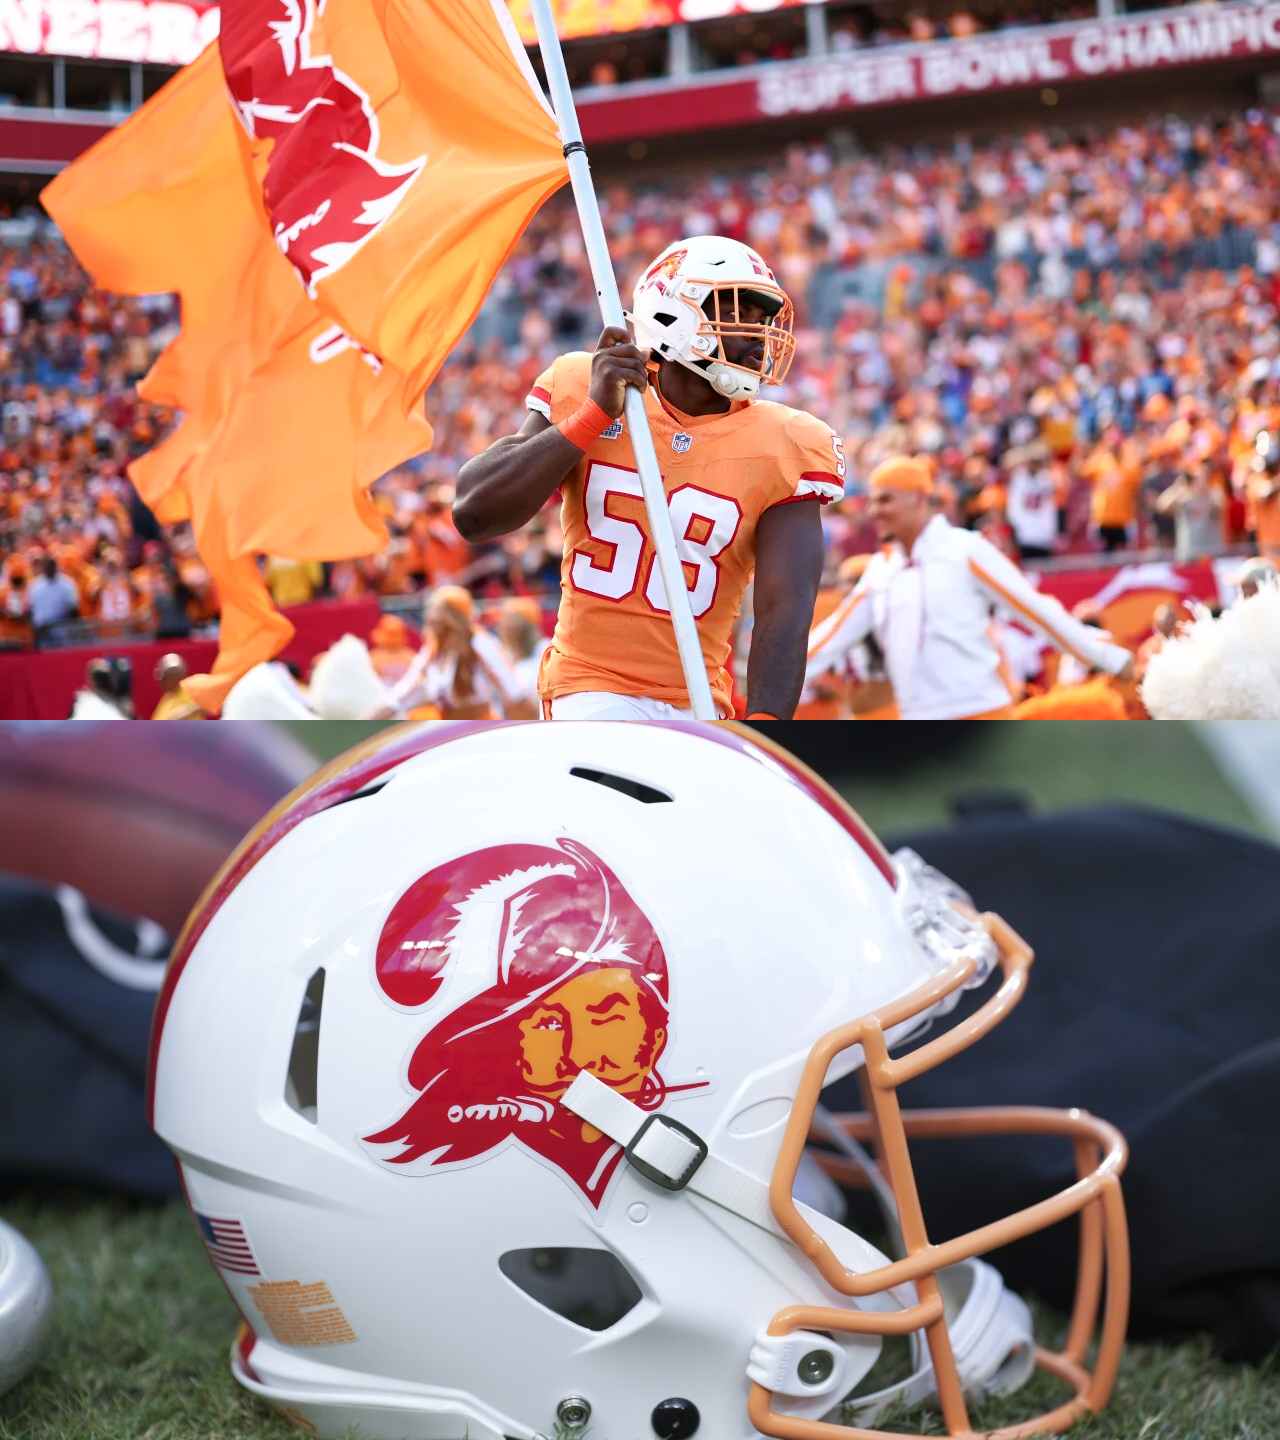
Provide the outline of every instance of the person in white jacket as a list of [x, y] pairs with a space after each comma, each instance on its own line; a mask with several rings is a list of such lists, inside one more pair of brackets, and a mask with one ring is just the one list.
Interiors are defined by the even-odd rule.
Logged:
[[806, 682], [831, 669], [840, 670], [850, 649], [873, 634], [879, 644], [903, 719], [1003, 718], [1011, 714], [1011, 696], [999, 672], [1001, 658], [989, 634], [993, 607], [1001, 606], [1038, 631], [1053, 646], [1093, 667], [1124, 679], [1132, 675], [1132, 656], [1126, 648], [1112, 643], [1106, 633], [1074, 620], [1056, 600], [1038, 593], [1021, 571], [982, 536], [954, 526], [930, 509], [932, 478], [925, 462], [902, 455], [882, 462], [869, 477], [869, 507], [884, 548], [871, 559], [858, 585], [810, 635]]

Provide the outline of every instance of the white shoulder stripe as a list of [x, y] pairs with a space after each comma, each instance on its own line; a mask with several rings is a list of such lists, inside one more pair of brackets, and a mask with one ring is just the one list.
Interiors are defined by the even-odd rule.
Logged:
[[796, 488], [795, 493], [796, 497], [811, 495], [818, 496], [824, 503], [837, 501], [843, 498], [843, 487], [833, 480], [828, 482], [806, 477], [801, 479]]

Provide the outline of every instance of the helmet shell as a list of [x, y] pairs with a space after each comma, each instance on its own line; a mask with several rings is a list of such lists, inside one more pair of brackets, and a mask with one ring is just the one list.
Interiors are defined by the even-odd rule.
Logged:
[[[762, 383], [779, 384], [785, 376], [794, 353], [793, 306], [768, 265], [752, 247], [726, 237], [706, 235], [686, 238], [671, 245], [648, 267], [636, 285], [630, 316], [638, 344], [650, 349], [653, 357], [677, 361], [707, 380], [718, 393], [734, 401], [756, 396]], [[739, 323], [735, 318], [720, 318], [725, 296], [749, 296], [771, 312], [764, 324]], [[725, 354], [725, 340], [741, 336], [760, 340], [762, 359], [757, 367], [731, 362]]]

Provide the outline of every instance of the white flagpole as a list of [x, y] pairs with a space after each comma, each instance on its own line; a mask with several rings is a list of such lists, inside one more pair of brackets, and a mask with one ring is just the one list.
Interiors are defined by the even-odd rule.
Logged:
[[[664, 491], [657, 456], [641, 391], [628, 385], [625, 398], [625, 414], [655, 550], [675, 632], [690, 704], [697, 719], [718, 719]], [[590, 171], [549, 0], [532, 0], [532, 10], [552, 103], [566, 155], [571, 182], [604, 325], [625, 328], [625, 318]]]

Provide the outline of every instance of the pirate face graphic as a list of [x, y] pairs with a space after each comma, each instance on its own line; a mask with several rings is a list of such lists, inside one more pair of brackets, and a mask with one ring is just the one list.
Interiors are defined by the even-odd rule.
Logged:
[[622, 967], [608, 967], [573, 976], [544, 997], [519, 1023], [522, 1070], [528, 1089], [558, 1101], [578, 1074], [585, 1070], [632, 1099], [640, 1092], [666, 1039], [666, 1012], [636, 982], [630, 971]]
[[654, 264], [646, 274], [640, 288], [644, 290], [653, 287], [666, 294], [667, 283], [674, 279], [688, 253], [686, 249], [678, 249]]
[[554, 1167], [598, 1208], [621, 1158], [621, 1149], [559, 1103], [574, 1078], [585, 1070], [643, 1108], [656, 1111], [670, 1095], [709, 1083], [669, 1086], [658, 1069], [670, 1032], [667, 960], [653, 925], [610, 868], [583, 845], [563, 837], [553, 846], [521, 844], [495, 846], [445, 862], [414, 883], [392, 909], [378, 942], [375, 979], [388, 1000], [405, 1007], [429, 1006], [440, 992], [464, 944], [486, 944], [490, 984], [441, 1012], [410, 1055], [406, 1078], [416, 1097], [391, 1123], [360, 1138], [382, 1164], [417, 1174], [475, 1163], [514, 1143]]

